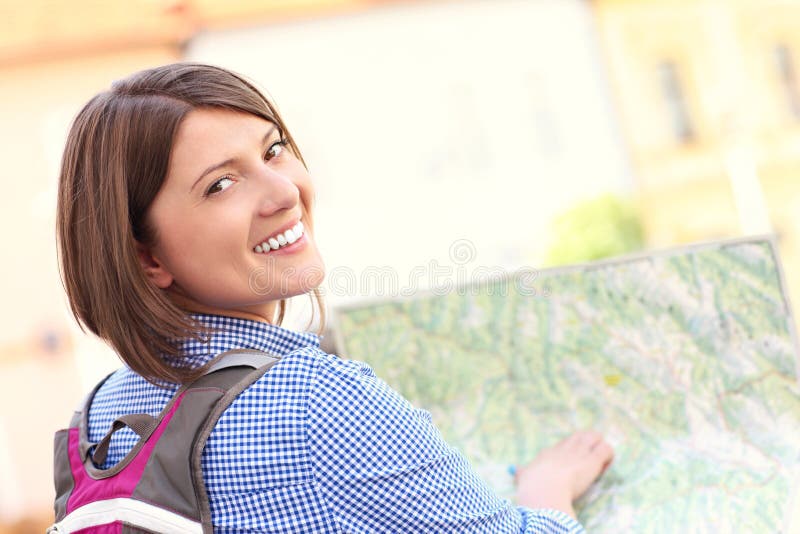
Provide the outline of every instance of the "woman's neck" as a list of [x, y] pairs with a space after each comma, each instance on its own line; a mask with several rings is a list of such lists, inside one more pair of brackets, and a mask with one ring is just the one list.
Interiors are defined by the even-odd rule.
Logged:
[[198, 303], [182, 295], [175, 293], [171, 293], [170, 298], [177, 306], [191, 313], [199, 313], [219, 315], [273, 324], [274, 324], [275, 309], [276, 303], [267, 303], [263, 305], [257, 310], [234, 308], [236, 309], [218, 308]]

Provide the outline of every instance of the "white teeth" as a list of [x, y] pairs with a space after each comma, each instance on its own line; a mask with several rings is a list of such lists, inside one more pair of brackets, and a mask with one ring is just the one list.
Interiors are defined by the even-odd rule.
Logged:
[[272, 250], [276, 250], [281, 247], [292, 244], [301, 238], [304, 234], [305, 229], [301, 220], [296, 225], [290, 229], [282, 233], [270, 238], [266, 241], [254, 247], [254, 251], [257, 253], [266, 253]]

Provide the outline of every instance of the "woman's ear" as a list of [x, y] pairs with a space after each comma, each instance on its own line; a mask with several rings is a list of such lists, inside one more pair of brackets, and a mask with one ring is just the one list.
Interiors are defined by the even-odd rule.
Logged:
[[137, 241], [136, 246], [137, 254], [141, 265], [146, 275], [157, 288], [164, 289], [169, 288], [173, 281], [173, 277], [165, 267], [152, 253], [151, 248]]

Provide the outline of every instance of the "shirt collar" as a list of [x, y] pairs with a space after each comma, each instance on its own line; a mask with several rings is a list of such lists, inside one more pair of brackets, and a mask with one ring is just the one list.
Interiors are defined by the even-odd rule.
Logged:
[[191, 317], [201, 324], [212, 329], [211, 333], [200, 339], [189, 338], [182, 342], [181, 348], [185, 358], [184, 363], [192, 367], [203, 365], [217, 355], [223, 352], [236, 349], [254, 349], [282, 357], [293, 351], [306, 347], [319, 348], [320, 342], [316, 334], [308, 332], [297, 332], [289, 329], [259, 321], [219, 315], [205, 314], [192, 314]]

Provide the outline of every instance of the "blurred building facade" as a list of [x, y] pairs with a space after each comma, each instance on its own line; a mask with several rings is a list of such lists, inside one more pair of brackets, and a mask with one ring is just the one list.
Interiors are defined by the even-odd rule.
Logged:
[[[500, 270], [539, 265], [548, 241], [548, 225], [553, 216], [579, 199], [610, 191], [631, 194], [632, 179], [619, 125], [611, 103], [611, 93], [598, 49], [595, 23], [589, 4], [583, 0], [493, 0], [451, 2], [409, 2], [362, 12], [357, 15], [200, 32], [186, 47], [186, 58], [225, 65], [251, 76], [271, 94], [300, 145], [317, 185], [316, 234], [328, 268], [326, 299], [333, 305], [363, 298], [391, 298], [455, 280], [463, 272], [461, 284], [478, 268]], [[435, 282], [435, 269], [444, 274]]]
[[800, 79], [800, 4], [791, 0], [697, 0], [677, 3], [669, 0], [593, 0], [602, 42], [636, 175], [636, 186], [648, 242], [653, 247], [747, 234], [774, 233], [778, 236], [784, 266], [795, 306], [800, 305]]

